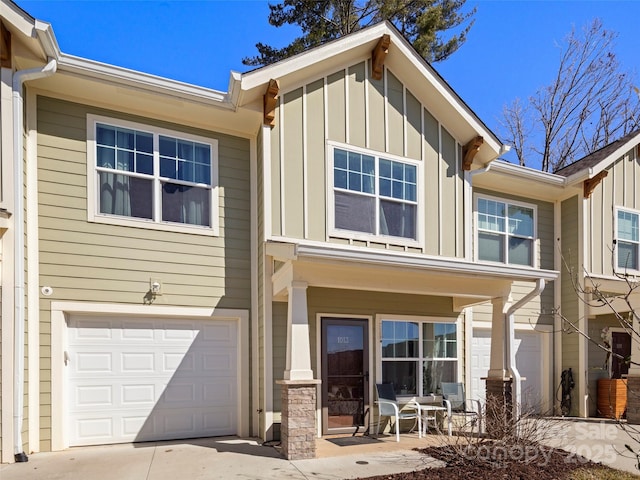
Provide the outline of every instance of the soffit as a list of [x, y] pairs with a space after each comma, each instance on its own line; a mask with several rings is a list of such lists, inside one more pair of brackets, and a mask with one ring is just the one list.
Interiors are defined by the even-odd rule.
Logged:
[[241, 109], [234, 111], [226, 103], [213, 98], [207, 98], [197, 95], [190, 95], [168, 89], [153, 88], [142, 83], [116, 83], [103, 76], [88, 76], [66, 70], [63, 65], [55, 75], [32, 83], [41, 91], [73, 101], [98, 107], [210, 130], [217, 130], [223, 132], [248, 136], [256, 133], [261, 117], [260, 113], [249, 109]]

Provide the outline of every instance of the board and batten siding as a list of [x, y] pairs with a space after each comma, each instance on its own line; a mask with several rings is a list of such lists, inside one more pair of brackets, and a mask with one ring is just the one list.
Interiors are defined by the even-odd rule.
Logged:
[[[428, 110], [418, 93], [409, 91], [403, 83], [401, 77], [386, 69], [381, 81], [370, 78], [370, 61], [361, 61], [282, 93], [276, 111], [276, 125], [271, 130], [270, 172], [271, 230], [273, 235], [299, 239], [305, 239], [460, 258], [464, 257], [463, 174], [460, 165], [462, 146]], [[389, 154], [423, 163], [418, 202], [423, 206], [419, 246], [412, 246], [388, 237], [377, 240], [353, 239], [348, 232], [329, 234], [332, 205], [328, 205], [328, 194], [332, 186], [332, 172], [327, 171], [328, 141], [368, 150], [375, 154]]]
[[[50, 372], [50, 301], [75, 301], [142, 305], [151, 277], [162, 283], [162, 295], [155, 299], [154, 304], [193, 307], [212, 307], [250, 310], [250, 199], [249, 140], [241, 138], [133, 116], [46, 97], [38, 97], [38, 160], [40, 284], [52, 287], [54, 295], [40, 298], [41, 392], [41, 451], [50, 450]], [[100, 115], [202, 136], [218, 140], [219, 206], [220, 233], [218, 237], [87, 222], [87, 118], [88, 114]]]
[[615, 257], [613, 253], [613, 240], [616, 234], [615, 227], [616, 207], [621, 207], [633, 210], [640, 210], [640, 161], [637, 148], [633, 148], [615, 161], [611, 166], [607, 168], [608, 174], [593, 191], [589, 198], [585, 200], [587, 211], [585, 222], [586, 243], [585, 248], [585, 267], [590, 274], [611, 276], [614, 274], [613, 266], [615, 262]]

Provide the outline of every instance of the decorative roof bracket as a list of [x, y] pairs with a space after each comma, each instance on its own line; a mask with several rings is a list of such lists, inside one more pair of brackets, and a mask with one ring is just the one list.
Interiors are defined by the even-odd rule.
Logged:
[[379, 40], [376, 45], [372, 52], [372, 70], [371, 75], [373, 79], [378, 80], [382, 80], [384, 60], [387, 54], [390, 43], [390, 34], [384, 34]]
[[476, 136], [463, 147], [463, 151], [462, 168], [467, 171], [471, 169], [472, 162], [475, 156], [478, 152], [484, 141], [482, 136]]
[[277, 100], [279, 92], [279, 86], [277, 80], [271, 79], [268, 85], [265, 93], [263, 97], [263, 113], [264, 117], [263, 121], [264, 125], [267, 125], [273, 127], [275, 126], [275, 109], [277, 104]]
[[589, 198], [591, 194], [602, 180], [608, 175], [608, 171], [603, 170], [592, 178], [585, 180], [583, 186], [583, 190], [584, 198]]

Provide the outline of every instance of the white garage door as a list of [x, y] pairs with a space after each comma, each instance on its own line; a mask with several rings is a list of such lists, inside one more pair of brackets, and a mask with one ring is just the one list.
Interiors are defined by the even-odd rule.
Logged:
[[[526, 378], [522, 383], [522, 402], [525, 407], [539, 412], [541, 404], [543, 387], [542, 334], [535, 332], [522, 331], [516, 330], [515, 334], [516, 352], [516, 365], [521, 376]], [[490, 364], [490, 329], [474, 329], [473, 333], [471, 357], [471, 398], [485, 399], [486, 382], [480, 378], [487, 378]]]
[[208, 320], [75, 316], [69, 321], [67, 370], [68, 398], [67, 414], [71, 446], [140, 441], [146, 441], [236, 434], [238, 417], [237, 326], [234, 321]]

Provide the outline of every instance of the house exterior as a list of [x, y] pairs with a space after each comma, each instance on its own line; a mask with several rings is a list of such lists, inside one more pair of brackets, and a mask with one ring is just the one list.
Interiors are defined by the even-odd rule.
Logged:
[[[557, 409], [554, 393], [565, 368], [583, 373], [600, 360], [579, 335], [563, 335], [560, 313], [592, 330], [612, 320], [604, 313], [578, 305], [562, 258], [617, 285], [601, 249], [619, 239], [630, 253], [638, 242], [625, 236], [636, 214], [637, 137], [632, 137], [557, 174], [548, 174], [498, 160], [508, 149], [390, 24], [380, 24], [278, 63], [243, 74], [231, 73], [228, 92], [218, 92], [61, 53], [50, 25], [32, 17], [8, 0], [2, 0], [1, 162], [2, 166], [0, 215], [1, 249], [0, 449], [2, 462], [20, 461], [25, 452], [60, 450], [71, 446], [222, 435], [280, 438], [289, 459], [314, 456], [316, 436], [351, 431], [372, 421], [376, 383], [392, 382], [401, 400], [437, 393], [442, 381], [464, 382], [472, 396], [511, 395], [542, 413]], [[572, 415], [593, 415], [588, 404], [591, 379], [577, 374]]]

